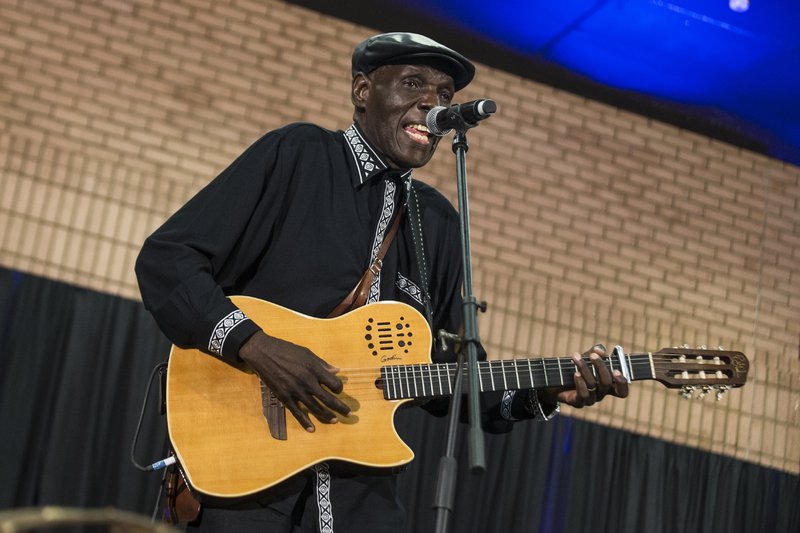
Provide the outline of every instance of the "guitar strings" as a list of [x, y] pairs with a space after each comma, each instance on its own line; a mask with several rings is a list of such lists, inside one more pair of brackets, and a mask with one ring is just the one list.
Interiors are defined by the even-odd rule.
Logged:
[[[419, 363], [406, 365], [392, 365], [368, 369], [362, 367], [339, 369], [347, 379], [345, 390], [355, 391], [380, 388], [376, 384], [398, 383], [400, 389], [422, 391], [422, 395], [433, 395], [434, 389], [438, 388], [440, 393], [452, 389], [451, 380], [455, 379], [456, 371], [456, 363]], [[493, 390], [500, 390], [498, 381], [503, 381], [504, 387], [519, 388], [524, 379], [526, 389], [531, 376], [541, 379], [545, 376], [560, 375], [561, 384], [565, 386], [574, 384], [571, 378], [575, 367], [571, 358], [560, 358], [534, 368], [529, 365], [520, 365], [508, 360], [483, 361], [479, 362], [479, 378], [491, 382]], [[698, 376], [694, 379], [686, 379], [687, 384], [701, 384], [706, 381], [710, 382], [730, 379], [724, 372], [721, 378], [715, 375], [717, 371], [731, 371], [731, 365], [727, 363], [718, 363], [704, 358], [703, 363], [691, 358], [681, 362], [677, 357], [649, 356], [645, 354], [630, 354], [638, 360], [627, 361], [634, 375], [644, 374], [648, 378], [652, 378], [652, 369], [662, 370], [685, 364], [701, 364], [701, 368], [692, 370], [704, 370], [709, 372], [705, 378]], [[382, 375], [381, 368], [393, 368], [397, 371], [389, 375]], [[604, 363], [611, 363], [613, 368], [613, 360], [604, 357]], [[535, 358], [530, 362], [544, 361]], [[679, 370], [675, 368], [675, 374], [680, 374]]]
[[[569, 368], [570, 372], [575, 369], [575, 365], [571, 358], [564, 358], [556, 362], [539, 363], [537, 359], [530, 360], [535, 366], [525, 364], [528, 360], [503, 360], [502, 366], [499, 360], [487, 361], [481, 361], [477, 364], [481, 373], [505, 374], [514, 375], [518, 373], [522, 374], [535, 373], [563, 373]], [[711, 360], [698, 361], [693, 359], [680, 361], [676, 358], [666, 357], [655, 357], [644, 360], [629, 361], [627, 365], [631, 368], [648, 369], [652, 366], [658, 369], [688, 365], [697, 365], [703, 368], [697, 369], [719, 370], [730, 369], [733, 364], [725, 362], [717, 363]], [[372, 368], [356, 367], [349, 367], [339, 368], [340, 372], [350, 376], [357, 376], [361, 374], [371, 375], [384, 369], [392, 368], [402, 371], [401, 369], [419, 369], [420, 372], [442, 370], [454, 375], [456, 363], [413, 363], [402, 365], [385, 365]], [[590, 360], [584, 359], [591, 369], [595, 366]], [[617, 370], [621, 368], [612, 364], [610, 369]], [[519, 361], [526, 361], [520, 365]], [[608, 363], [607, 359], [604, 363]]]

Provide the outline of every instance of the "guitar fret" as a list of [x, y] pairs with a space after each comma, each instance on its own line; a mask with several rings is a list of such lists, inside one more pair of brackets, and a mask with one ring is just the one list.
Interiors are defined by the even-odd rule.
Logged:
[[504, 367], [504, 362], [501, 358], [500, 363], [500, 365], [503, 378], [504, 390], [508, 390], [505, 368]]
[[481, 370], [480, 363], [478, 363], [478, 376], [479, 380], [480, 390], [482, 391], [486, 390], [484, 388], [482, 377], [482, 373]]
[[[632, 368], [632, 364], [631, 357], [629, 354], [625, 354], [625, 358], [626, 356], [628, 360], [628, 375], [624, 377], [630, 382], [633, 376], [631, 375], [630, 371]], [[620, 351], [621, 350], [623, 348], [619, 347]]]
[[382, 367], [380, 370], [384, 385], [384, 394], [387, 399], [391, 400], [392, 398], [391, 388], [391, 384], [388, 378], [388, 374], [392, 371], [390, 367]]
[[[529, 375], [530, 383], [530, 388], [534, 388], [534, 380], [532, 370], [532, 362], [529, 358], [527, 361]], [[546, 380], [546, 376], [545, 374], [545, 378]]]
[[415, 369], [414, 365], [411, 365], [412, 377], [413, 382], [414, 386], [414, 397], [418, 397], [418, 390], [416, 376]]
[[447, 375], [448, 389], [448, 393], [451, 394], [453, 393], [453, 388], [451, 380], [450, 364], [447, 364], [446, 369], [447, 367]]
[[[542, 369], [543, 374], [545, 383], [545, 387], [549, 386], [548, 372], [547, 367], [546, 360], [542, 359], [538, 361]], [[532, 387], [535, 383], [533, 377], [531, 377]]]
[[561, 364], [561, 358], [557, 358], [559, 376], [560, 376], [561, 385], [563, 386], [564, 384], [564, 379], [563, 372]]
[[494, 375], [492, 371], [491, 373], [491, 367], [490, 370], [489, 374], [490, 378], [491, 384], [491, 389], [492, 391], [496, 390], [495, 384], [494, 381]]
[[439, 394], [444, 396], [444, 392], [442, 387], [441, 372], [441, 365], [436, 365], [438, 384], [439, 382]]
[[517, 382], [517, 389], [521, 389], [522, 387], [521, 386], [519, 374], [518, 370], [517, 361], [515, 358], [513, 361], [514, 366], [514, 370]]

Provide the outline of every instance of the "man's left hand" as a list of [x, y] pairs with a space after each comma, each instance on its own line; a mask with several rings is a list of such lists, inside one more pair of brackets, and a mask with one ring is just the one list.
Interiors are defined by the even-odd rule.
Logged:
[[[540, 402], [546, 405], [555, 405], [558, 401], [576, 408], [580, 408], [592, 405], [609, 395], [621, 398], [628, 397], [628, 384], [619, 370], [610, 371], [602, 358], [606, 349], [601, 345], [596, 345], [590, 350], [582, 354], [574, 353], [572, 359], [577, 368], [574, 378], [575, 388], [569, 390], [559, 389], [537, 390]], [[588, 356], [590, 364], [585, 361]]]

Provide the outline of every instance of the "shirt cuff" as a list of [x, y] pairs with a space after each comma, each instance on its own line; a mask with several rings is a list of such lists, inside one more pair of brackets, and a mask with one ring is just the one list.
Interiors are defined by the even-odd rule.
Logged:
[[236, 362], [240, 361], [238, 355], [240, 349], [244, 342], [260, 329], [254, 322], [247, 317], [243, 311], [236, 309], [220, 319], [214, 328], [208, 343], [208, 351], [217, 355], [230, 362]]
[[556, 416], [560, 411], [560, 402], [558, 402], [554, 405], [546, 405], [542, 404], [535, 389], [531, 389], [527, 391], [527, 398], [524, 407], [526, 412], [535, 420], [548, 421]]
[[553, 406], [542, 404], [535, 389], [528, 390], [504, 390], [500, 405], [500, 413], [503, 419], [510, 421], [527, 420], [531, 419], [544, 421], [548, 421], [557, 415], [560, 411], [560, 402]]

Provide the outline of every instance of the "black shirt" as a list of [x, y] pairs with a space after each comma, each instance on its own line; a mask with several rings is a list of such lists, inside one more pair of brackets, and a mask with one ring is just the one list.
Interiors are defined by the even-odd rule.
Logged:
[[[409, 184], [413, 187], [412, 200], [417, 202], [424, 228], [423, 247], [434, 317], [433, 332], [442, 327], [454, 332], [460, 322], [460, 247], [457, 214], [449, 202], [434, 189], [411, 178], [411, 172], [391, 171], [354, 125], [344, 132], [332, 132], [310, 124], [292, 124], [263, 136], [147, 239], [137, 262], [136, 270], [145, 304], [171, 341], [185, 347], [195, 347], [235, 361], [241, 345], [258, 327], [243, 316], [225, 296], [236, 294], [255, 296], [311, 316], [324, 317], [350, 292], [371, 262], [402, 202], [407, 201]], [[407, 303], [423, 312], [421, 282], [410, 227], [403, 223], [383, 262], [383, 267], [367, 302], [390, 299]]]
[[[264, 135], [159, 228], [146, 241], [135, 265], [144, 303], [168, 338], [179, 346], [197, 348], [235, 362], [241, 345], [259, 329], [225, 296], [237, 294], [257, 297], [311, 316], [326, 317], [353, 288], [374, 258], [402, 201], [416, 202], [423, 231], [422, 247], [433, 318], [432, 331], [458, 331], [461, 323], [461, 259], [458, 215], [448, 200], [435, 189], [411, 178], [411, 171], [390, 170], [356, 125], [336, 133], [311, 124], [297, 122]], [[411, 230], [407, 216], [385, 257], [367, 302], [390, 299], [411, 305], [424, 313], [423, 288]], [[484, 398], [490, 420], [528, 417], [510, 394], [502, 401], [496, 393]], [[435, 362], [453, 359], [451, 352], [432, 354]]]

